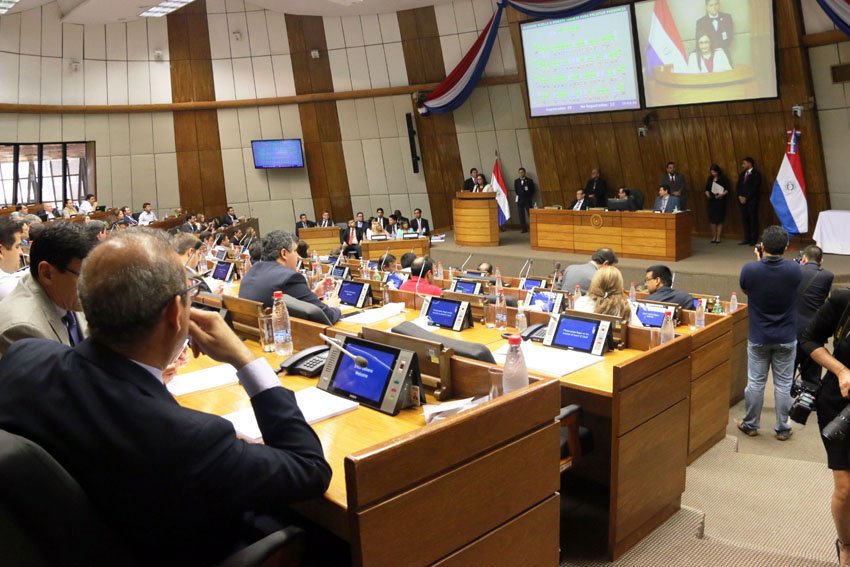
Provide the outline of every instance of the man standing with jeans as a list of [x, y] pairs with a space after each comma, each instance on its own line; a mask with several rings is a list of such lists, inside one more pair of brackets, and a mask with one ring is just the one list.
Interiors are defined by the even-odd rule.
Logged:
[[787, 419], [791, 403], [790, 393], [796, 349], [796, 297], [802, 274], [797, 264], [782, 257], [790, 241], [788, 234], [782, 227], [773, 225], [767, 228], [762, 235], [762, 242], [755, 250], [758, 260], [745, 265], [740, 273], [739, 284], [748, 297], [749, 323], [748, 346], [748, 381], [745, 391], [745, 417], [736, 424], [740, 430], [749, 436], [756, 436], [758, 431], [769, 367], [773, 372], [776, 411], [775, 438], [784, 442], [793, 434]]

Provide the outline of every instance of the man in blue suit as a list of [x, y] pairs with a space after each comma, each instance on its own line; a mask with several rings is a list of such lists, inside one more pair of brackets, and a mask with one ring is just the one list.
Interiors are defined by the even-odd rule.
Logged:
[[680, 202], [678, 197], [670, 194], [670, 187], [667, 185], [660, 185], [658, 192], [658, 196], [655, 201], [653, 208], [654, 212], [671, 213], [680, 209]]
[[[27, 338], [12, 345], [0, 363], [0, 428], [38, 443], [60, 463], [81, 486], [96, 509], [126, 548], [134, 551], [140, 564], [207, 564], [217, 562], [247, 542], [248, 534], [258, 535], [254, 514], [282, 513], [294, 501], [319, 497], [328, 487], [332, 471], [324, 459], [321, 443], [297, 406], [293, 392], [282, 387], [273, 369], [263, 357], [256, 358], [217, 314], [190, 308], [198, 287], [188, 284], [182, 263], [169, 244], [164, 232], [122, 231], [98, 246], [84, 261], [77, 285], [91, 337], [73, 348], [54, 341]], [[163, 371], [185, 347], [190, 333], [193, 349], [236, 368], [236, 375], [250, 399], [265, 444], [249, 444], [237, 438], [232, 424], [224, 418], [180, 406], [166, 388]], [[92, 557], [90, 563], [117, 562], [125, 558]]]

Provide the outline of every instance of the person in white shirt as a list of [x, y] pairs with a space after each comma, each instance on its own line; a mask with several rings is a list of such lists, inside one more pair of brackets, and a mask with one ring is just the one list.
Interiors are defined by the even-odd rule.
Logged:
[[96, 209], [97, 203], [95, 196], [92, 194], [87, 194], [85, 200], [81, 201], [79, 208], [79, 212], [86, 215], [91, 214]]
[[19, 272], [21, 254], [22, 224], [0, 216], [0, 301], [14, 290], [24, 272]]
[[139, 225], [146, 226], [158, 220], [156, 216], [152, 211], [151, 203], [147, 202], [143, 204], [143, 210], [140, 214], [138, 220]]
[[482, 174], [478, 174], [475, 180], [476, 182], [472, 192], [492, 192], [494, 191], [491, 185], [487, 183], [485, 178]]
[[633, 326], [643, 326], [624, 293], [624, 283], [621, 271], [613, 266], [604, 266], [599, 268], [593, 277], [588, 288], [587, 294], [579, 298], [573, 307], [575, 311], [615, 316]]

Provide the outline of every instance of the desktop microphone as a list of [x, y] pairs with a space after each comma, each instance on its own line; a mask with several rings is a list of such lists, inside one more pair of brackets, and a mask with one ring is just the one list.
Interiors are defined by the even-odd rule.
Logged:
[[421, 281], [424, 270], [425, 264], [426, 263], [423, 256], [423, 261], [420, 269], [417, 282], [415, 288], [415, 295], [421, 297], [424, 301], [424, 297], [419, 295], [418, 289]]
[[526, 271], [525, 277], [528, 278], [533, 267], [534, 261], [534, 259], [530, 257], [528, 267]]
[[474, 254], [469, 254], [468, 258], [465, 261], [460, 268], [459, 272], [463, 273], [466, 265], [471, 259], [473, 255]]
[[556, 263], [553, 275], [553, 288], [557, 287], [558, 282], [558, 278], [560, 271], [561, 267], [561, 263], [559, 262], [557, 263]]
[[390, 248], [389, 246], [388, 246], [380, 262], [379, 268], [381, 272], [382, 271], [384, 270], [386, 264], [386, 260], [389, 254]]
[[223, 235], [223, 233], [218, 233], [215, 238], [212, 246], [213, 248], [216, 246]]
[[337, 349], [345, 355], [352, 359], [359, 368], [368, 368], [368, 360], [364, 357], [355, 355], [344, 348], [341, 345], [338, 341], [320, 333], [319, 337], [333, 348]]
[[523, 265], [520, 270], [519, 272], [519, 276], [520, 278], [524, 277], [523, 274], [524, 271], [528, 265], [528, 264], [530, 260], [529, 258]]

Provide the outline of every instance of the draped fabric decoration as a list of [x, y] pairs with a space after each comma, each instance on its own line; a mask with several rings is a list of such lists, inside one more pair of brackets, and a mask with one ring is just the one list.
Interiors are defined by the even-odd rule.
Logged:
[[464, 103], [475, 87], [485, 68], [497, 36], [499, 26], [505, 7], [510, 6], [523, 13], [537, 18], [553, 18], [566, 17], [590, 10], [601, 4], [604, 0], [498, 0], [496, 11], [469, 51], [447, 77], [419, 103], [418, 111], [423, 115], [431, 113], [440, 114], [453, 111]]
[[820, 6], [838, 28], [846, 34], [850, 36], [850, 0], [817, 0]]

